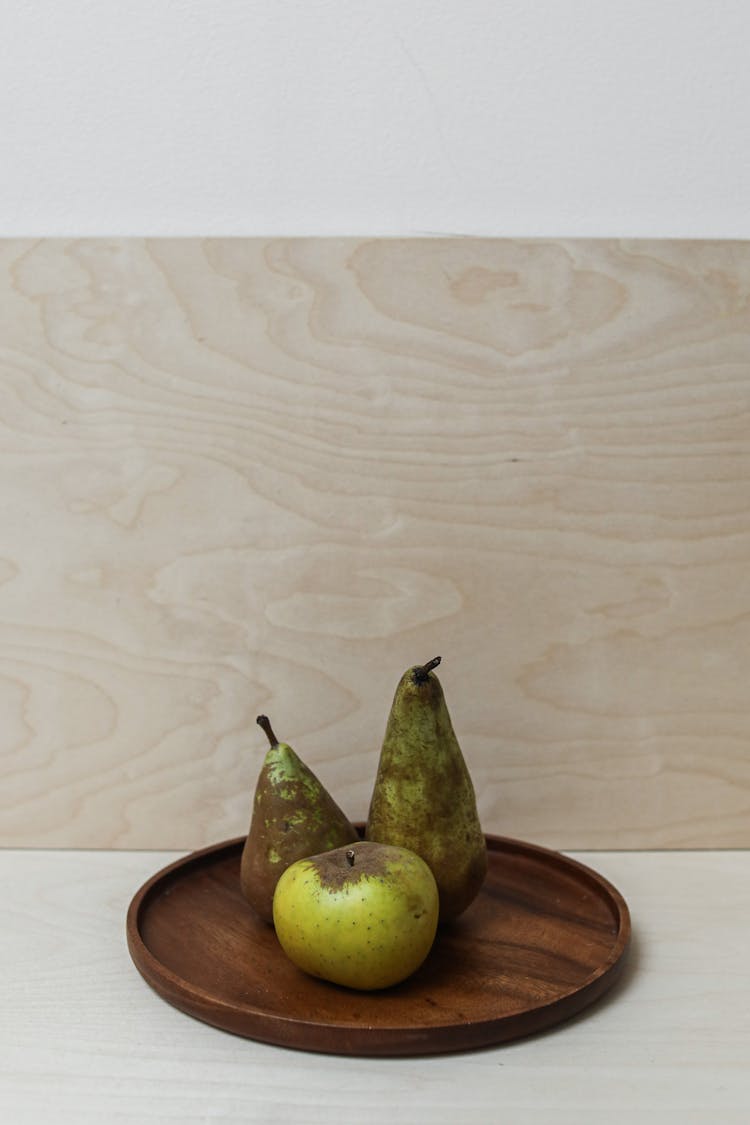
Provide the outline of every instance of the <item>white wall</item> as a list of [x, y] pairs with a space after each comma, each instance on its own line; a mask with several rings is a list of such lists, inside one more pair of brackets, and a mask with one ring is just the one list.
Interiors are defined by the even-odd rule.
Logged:
[[489, 234], [750, 237], [750, 149], [748, 137], [750, 6], [740, 0], [523, 0], [184, 0], [26, 0], [0, 12], [0, 120], [3, 166], [0, 172], [0, 234]]

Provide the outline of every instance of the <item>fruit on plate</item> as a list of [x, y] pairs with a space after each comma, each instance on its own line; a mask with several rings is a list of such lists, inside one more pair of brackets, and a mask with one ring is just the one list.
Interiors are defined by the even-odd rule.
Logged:
[[273, 915], [277, 938], [289, 958], [301, 969], [314, 976], [355, 989], [370, 991], [390, 987], [410, 976], [422, 965], [432, 946], [436, 933], [439, 906], [437, 886], [428, 865], [409, 849], [363, 841], [298, 861], [289, 867], [278, 881], [273, 902]]
[[241, 856], [240, 881], [243, 895], [259, 916], [269, 923], [273, 921], [273, 895], [280, 876], [294, 861], [359, 840], [358, 834], [346, 816], [317, 777], [288, 744], [278, 741], [266, 716], [262, 715], [256, 720], [266, 733], [270, 744], [257, 781], [253, 802], [250, 826]]
[[436, 880], [440, 899], [440, 922], [452, 919], [464, 911], [477, 896], [487, 873], [487, 849], [478, 814], [473, 784], [450, 719], [442, 687], [433, 670], [440, 664], [440, 656], [425, 664], [408, 668], [399, 681], [388, 718], [364, 836], [370, 841], [410, 848], [427, 862]]

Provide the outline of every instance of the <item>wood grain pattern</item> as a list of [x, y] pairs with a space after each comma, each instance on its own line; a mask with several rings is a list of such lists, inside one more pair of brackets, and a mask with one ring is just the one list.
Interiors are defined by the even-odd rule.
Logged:
[[404, 666], [442, 654], [441, 680], [477, 787], [484, 829], [556, 847], [744, 846], [750, 843], [750, 697], [746, 689], [750, 626], [750, 243], [447, 240], [109, 240], [0, 242], [0, 842], [5, 845], [196, 847], [243, 832], [263, 747], [253, 720], [261, 709], [320, 775], [352, 819], [364, 817], [390, 698]]

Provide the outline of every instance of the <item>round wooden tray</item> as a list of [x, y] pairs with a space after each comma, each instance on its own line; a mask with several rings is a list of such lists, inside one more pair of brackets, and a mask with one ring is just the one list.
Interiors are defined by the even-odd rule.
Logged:
[[290, 1047], [348, 1055], [418, 1055], [475, 1048], [516, 1038], [556, 1024], [591, 1004], [614, 983], [623, 963], [630, 936], [629, 910], [620, 893], [596, 872], [554, 851], [508, 838], [488, 836], [489, 873], [478, 898], [458, 920], [440, 929], [432, 950], [422, 968], [402, 984], [381, 992], [355, 992], [305, 975], [285, 957], [272, 927], [258, 920], [239, 892], [239, 866], [244, 837], [213, 845], [170, 864], [147, 881], [132, 900], [127, 917], [127, 943], [136, 968], [160, 996], [189, 1015], [241, 1036]]

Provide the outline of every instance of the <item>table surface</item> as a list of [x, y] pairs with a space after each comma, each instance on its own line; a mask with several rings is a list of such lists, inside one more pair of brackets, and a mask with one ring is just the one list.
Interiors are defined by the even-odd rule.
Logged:
[[623, 975], [610, 993], [580, 1016], [540, 1035], [485, 1050], [449, 1056], [399, 1059], [342, 1058], [292, 1051], [235, 1037], [192, 1019], [165, 1003], [146, 986], [131, 962], [125, 942], [125, 916], [131, 897], [148, 876], [178, 856], [164, 852], [0, 850], [3, 924], [0, 928], [0, 1119], [16, 1125], [28, 1122], [284, 1122], [431, 1123], [514, 1121], [522, 1111], [533, 1113], [534, 1125], [598, 1122], [746, 1123], [750, 1112], [750, 975], [747, 933], [750, 923], [750, 851], [570, 853], [612, 881], [629, 901], [634, 940]]

